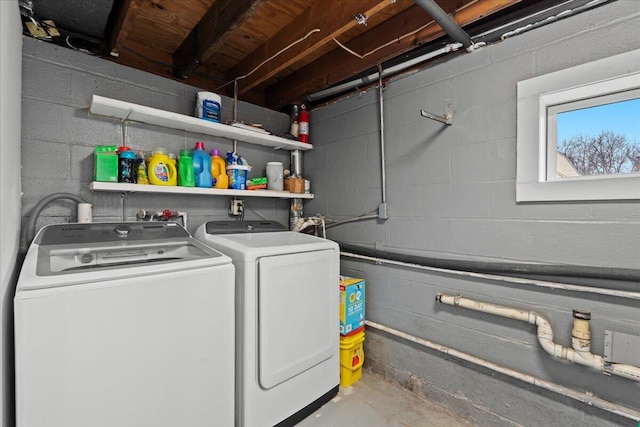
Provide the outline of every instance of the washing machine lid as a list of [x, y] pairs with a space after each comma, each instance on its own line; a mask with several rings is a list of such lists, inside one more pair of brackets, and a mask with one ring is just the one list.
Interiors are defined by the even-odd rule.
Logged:
[[244, 262], [251, 262], [263, 256], [267, 256], [323, 250], [329, 249], [339, 251], [338, 245], [333, 241], [301, 233], [288, 231], [277, 231], [243, 232], [232, 234], [211, 234], [207, 232], [210, 226], [206, 222], [196, 233], [196, 237], [201, 239], [209, 245], [236, 260]]
[[136, 222], [126, 223], [54, 224], [42, 228], [31, 245], [24, 262], [18, 285], [18, 289], [37, 289], [70, 285], [90, 281], [96, 281], [163, 272], [197, 268], [231, 263], [231, 259], [192, 238], [183, 227], [175, 223], [158, 223]]

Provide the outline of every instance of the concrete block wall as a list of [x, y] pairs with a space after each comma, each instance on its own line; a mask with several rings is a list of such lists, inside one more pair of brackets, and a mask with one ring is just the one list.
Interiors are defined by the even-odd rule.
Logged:
[[[640, 268], [640, 202], [552, 203], [515, 204], [517, 83], [525, 79], [639, 48], [640, 12], [637, 2], [620, 0], [543, 27], [389, 82], [384, 90], [386, 170], [390, 219], [350, 223], [329, 229], [329, 237], [345, 242], [407, 254], [468, 260], [533, 262], [634, 269]], [[453, 276], [358, 261], [343, 256], [341, 273], [367, 279], [367, 317], [374, 321], [497, 363], [640, 411], [640, 383], [605, 375], [555, 360], [540, 348], [532, 326], [434, 303], [435, 293], [444, 292], [539, 312], [551, 320], [558, 342], [570, 347], [571, 309], [584, 308], [592, 311], [593, 352], [603, 354], [604, 330], [640, 335], [640, 312], [636, 301]], [[365, 342], [367, 366], [408, 387], [441, 400], [443, 404], [474, 419], [478, 425], [636, 425], [628, 420], [494, 374], [369, 330]], [[316, 149], [305, 158], [305, 169], [317, 197], [306, 205], [307, 212], [320, 212], [338, 218], [360, 215], [376, 209], [381, 201], [378, 91], [373, 89], [312, 111], [311, 130]], [[453, 125], [448, 127], [420, 116], [420, 109], [442, 114], [448, 101], [454, 106]], [[575, 279], [582, 284], [639, 290], [639, 284]]]
[[[193, 115], [198, 88], [119, 65], [105, 60], [24, 37], [23, 58], [22, 112], [22, 214], [26, 216], [37, 202], [51, 193], [66, 192], [76, 194], [93, 204], [94, 221], [117, 221], [123, 218], [123, 201], [119, 193], [91, 192], [89, 188], [93, 173], [93, 155], [96, 145], [122, 145], [122, 126], [118, 120], [88, 114], [88, 107], [94, 94], [189, 115]], [[125, 218], [132, 221], [139, 209], [156, 210], [168, 209], [188, 212], [188, 229], [192, 232], [205, 220], [227, 220], [228, 203], [229, 197], [143, 194], [128, 194], [124, 203]], [[224, 139], [130, 122], [126, 127], [127, 145], [149, 152], [156, 147], [164, 147], [177, 154], [181, 148], [193, 148], [196, 141], [204, 141], [207, 150], [218, 148], [223, 154], [232, 149], [232, 142]], [[261, 216], [288, 224], [289, 201], [283, 199], [267, 199], [251, 197], [245, 199], [245, 219], [257, 219]], [[238, 142], [238, 151], [254, 168], [249, 176], [265, 176], [266, 162], [279, 161], [289, 165], [289, 152]], [[238, 109], [238, 119], [246, 122], [261, 123], [267, 129], [281, 133], [289, 129], [288, 115], [241, 102]], [[60, 200], [52, 203], [43, 211], [37, 223], [37, 230], [46, 223], [76, 221], [75, 203]], [[232, 118], [232, 100], [223, 96], [222, 109], [222, 121]]]

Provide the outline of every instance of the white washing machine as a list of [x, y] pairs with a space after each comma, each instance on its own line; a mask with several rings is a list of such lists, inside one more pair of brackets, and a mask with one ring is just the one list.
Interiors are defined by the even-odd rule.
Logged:
[[335, 396], [339, 387], [339, 248], [335, 242], [285, 230], [281, 224], [267, 221], [213, 221], [201, 225], [193, 236], [232, 258], [236, 271], [236, 355], [236, 425], [244, 427], [260, 427], [294, 425]]
[[193, 239], [185, 229], [174, 223], [138, 223], [53, 224], [40, 230], [28, 252], [20, 275], [14, 300], [16, 363], [16, 411], [18, 427], [119, 427], [232, 426], [234, 422], [234, 270], [231, 259]]

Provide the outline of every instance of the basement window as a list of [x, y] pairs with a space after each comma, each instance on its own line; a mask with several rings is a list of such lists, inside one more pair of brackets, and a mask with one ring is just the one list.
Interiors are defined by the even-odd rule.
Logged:
[[640, 49], [630, 52], [518, 82], [517, 165], [516, 202], [557, 201], [621, 200], [640, 199]]

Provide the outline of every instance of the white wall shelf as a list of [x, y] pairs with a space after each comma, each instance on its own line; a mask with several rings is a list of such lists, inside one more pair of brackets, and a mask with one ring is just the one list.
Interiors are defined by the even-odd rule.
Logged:
[[250, 197], [283, 198], [291, 199], [295, 198], [304, 199], [313, 199], [315, 195], [311, 194], [291, 193], [287, 191], [261, 190], [244, 190], [224, 189], [176, 186], [142, 185], [137, 184], [117, 183], [92, 181], [90, 185], [91, 191], [102, 191], [126, 193], [154, 193], [184, 195], [230, 196], [242, 198]]
[[294, 150], [313, 150], [313, 145], [272, 135], [265, 132], [249, 130], [229, 125], [216, 123], [185, 115], [100, 96], [94, 94], [89, 110], [91, 114], [116, 118], [122, 120], [128, 120], [174, 129], [224, 138], [277, 149]]

